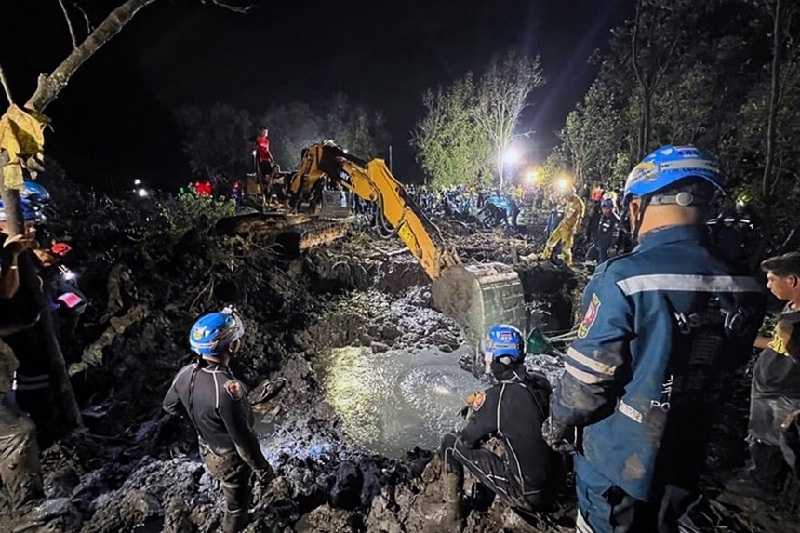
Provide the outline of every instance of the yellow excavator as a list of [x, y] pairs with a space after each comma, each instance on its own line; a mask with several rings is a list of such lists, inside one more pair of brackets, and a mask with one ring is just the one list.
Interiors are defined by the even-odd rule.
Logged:
[[430, 221], [381, 159], [362, 160], [346, 152], [330, 140], [310, 146], [303, 152], [301, 161], [289, 184], [289, 193], [296, 205], [322, 187], [324, 177], [333, 185], [339, 185], [364, 200], [376, 203], [384, 219], [417, 259], [432, 281], [433, 306], [439, 311], [457, 320], [464, 329], [466, 336], [478, 353], [483, 353], [480, 344], [488, 326], [495, 324], [508, 324], [516, 326], [525, 334], [526, 318], [523, 289], [518, 275], [511, 266], [501, 263], [462, 264], [455, 248], [447, 243], [440, 230]]

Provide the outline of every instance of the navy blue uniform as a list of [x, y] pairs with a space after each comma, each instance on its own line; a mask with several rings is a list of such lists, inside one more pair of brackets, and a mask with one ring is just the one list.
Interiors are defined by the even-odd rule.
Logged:
[[[567, 351], [566, 371], [553, 396], [551, 411], [553, 420], [582, 429], [582, 452], [576, 460], [580, 511], [579, 530], [600, 532], [615, 531], [615, 514], [626, 512], [634, 516], [633, 508], [649, 501], [651, 517], [641, 512], [636, 516], [645, 523], [625, 531], [669, 531], [656, 526], [658, 521], [676, 522], [693, 498], [705, 455], [705, 447], [726, 374], [747, 360], [763, 314], [763, 290], [754, 278], [732, 275], [729, 266], [710, 252], [705, 231], [701, 226], [671, 226], [646, 233], [635, 250], [599, 266], [583, 295], [584, 317], [579, 327], [578, 338]], [[664, 512], [664, 499], [668, 499], [669, 512]]]
[[616, 237], [617, 231], [620, 221], [616, 214], [612, 213], [608, 216], [602, 213], [597, 223], [596, 227], [593, 233], [593, 244], [597, 251], [598, 256], [597, 260], [598, 264], [605, 262], [608, 258], [608, 249], [614, 241]]

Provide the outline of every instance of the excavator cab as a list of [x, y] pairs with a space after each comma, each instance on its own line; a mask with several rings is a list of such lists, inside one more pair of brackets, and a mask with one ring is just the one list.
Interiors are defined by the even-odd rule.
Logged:
[[309, 146], [290, 183], [289, 191], [298, 203], [320, 185], [319, 181], [326, 177], [335, 188], [340, 187], [350, 191], [362, 199], [377, 204], [386, 224], [406, 245], [432, 280], [433, 305], [439, 311], [455, 319], [462, 327], [473, 350], [474, 358], [473, 373], [483, 374], [483, 351], [482, 340], [489, 326], [496, 324], [510, 324], [525, 332], [527, 323], [522, 284], [518, 275], [511, 266], [501, 263], [463, 264], [454, 247], [448, 244], [441, 232], [426, 215], [395, 178], [382, 159], [364, 161], [346, 152], [330, 141]]

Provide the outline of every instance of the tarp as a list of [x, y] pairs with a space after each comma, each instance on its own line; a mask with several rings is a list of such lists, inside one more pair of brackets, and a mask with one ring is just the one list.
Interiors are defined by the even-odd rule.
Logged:
[[22, 169], [26, 166], [25, 159], [31, 156], [37, 157], [44, 153], [44, 129], [49, 121], [45, 115], [32, 111], [26, 111], [12, 103], [0, 120], [0, 149], [7, 152], [9, 160], [8, 164], [3, 168], [3, 177], [6, 188], [21, 189], [23, 184], [23, 176]]

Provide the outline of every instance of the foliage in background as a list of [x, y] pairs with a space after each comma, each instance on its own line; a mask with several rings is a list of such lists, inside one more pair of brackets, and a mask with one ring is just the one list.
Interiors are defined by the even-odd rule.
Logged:
[[301, 101], [273, 105], [256, 119], [250, 112], [217, 102], [209, 108], [189, 106], [180, 109], [176, 115], [183, 134], [182, 147], [197, 177], [224, 177], [228, 181], [242, 178], [246, 173], [254, 171], [253, 147], [260, 127], [265, 126], [270, 129], [271, 151], [276, 161], [284, 170], [296, 168], [302, 148], [326, 139], [333, 139], [354, 154], [367, 159], [381, 154], [385, 139], [383, 114], [352, 101], [344, 93], [338, 93], [316, 107]]
[[504, 155], [518, 136], [528, 136], [531, 132], [515, 133], [518, 121], [525, 109], [530, 106], [529, 95], [535, 89], [544, 85], [545, 81], [541, 67], [539, 57], [531, 58], [511, 50], [501, 57], [495, 57], [477, 81], [475, 105], [471, 109], [474, 120], [493, 145], [499, 184], [503, 188], [505, 159]]
[[188, 158], [193, 172], [199, 177], [214, 177], [220, 175], [228, 177], [240, 176], [252, 168], [251, 146], [247, 138], [253, 136], [254, 127], [249, 113], [226, 104], [217, 102], [206, 110], [195, 106], [187, 106], [180, 109], [177, 115], [178, 123], [183, 131], [182, 149]]
[[324, 135], [320, 118], [312, 109], [310, 105], [304, 102], [291, 102], [284, 105], [272, 105], [260, 119], [259, 128], [263, 126], [268, 128], [271, 142], [271, 151], [275, 159], [283, 169], [292, 169], [297, 167], [302, 149], [320, 140]]
[[490, 180], [490, 161], [492, 148], [488, 138], [477, 128], [470, 112], [475, 92], [472, 76], [469, 72], [465, 77], [455, 82], [448, 88], [439, 87], [436, 91], [428, 89], [423, 96], [423, 103], [426, 113], [418, 124], [411, 141], [412, 146], [416, 148], [418, 161], [427, 175], [431, 177], [431, 185], [439, 190], [464, 184], [475, 185], [486, 185]]
[[430, 178], [434, 187], [443, 188], [459, 185], [487, 184], [491, 179], [490, 168], [494, 162], [500, 187], [504, 177], [504, 154], [518, 136], [530, 134], [515, 131], [520, 117], [525, 109], [531, 105], [530, 92], [544, 84], [539, 58], [529, 58], [513, 50], [494, 58], [477, 77], [469, 72], [448, 86], [427, 90], [423, 95], [424, 116], [418, 123], [410, 142], [417, 150], [417, 159]]
[[[612, 31], [608, 51], [593, 58], [600, 68], [595, 82], [568, 118], [560, 133], [561, 143], [551, 155], [545, 168], [566, 168], [584, 181], [599, 181], [612, 188], [619, 187], [641, 154], [664, 144], [693, 144], [717, 154], [727, 180], [731, 198], [740, 190], [750, 191], [767, 219], [763, 225], [786, 230], [794, 225], [793, 213], [800, 198], [800, 49], [796, 38], [800, 31], [800, 18], [788, 8], [781, 12], [780, 39], [775, 40], [777, 0], [712, 0], [705, 2], [637, 0], [637, 16]], [[772, 77], [776, 48], [780, 61], [779, 76], [774, 84]], [[775, 132], [770, 156], [767, 150], [770, 121]], [[768, 159], [773, 161], [768, 180], [763, 182]]]

